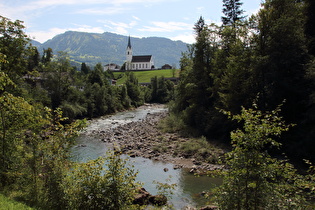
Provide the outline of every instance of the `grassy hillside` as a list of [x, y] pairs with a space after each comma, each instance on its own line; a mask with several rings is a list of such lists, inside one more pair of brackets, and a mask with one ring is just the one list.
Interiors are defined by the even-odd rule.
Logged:
[[[138, 82], [141, 83], [148, 83], [152, 80], [150, 79], [156, 76], [159, 77], [165, 76], [163, 77], [167, 78], [174, 77], [179, 77], [179, 71], [181, 70], [175, 69], [177, 70], [167, 69], [165, 70], [159, 70], [141, 71], [135, 71], [133, 72], [138, 79]], [[126, 79], [126, 73], [124, 72], [114, 72], [115, 79], [116, 78], [120, 78], [117, 80], [117, 84], [121, 84], [125, 83]]]
[[10, 199], [5, 196], [1, 194], [0, 195], [0, 210], [31, 210], [34, 208], [29, 207], [24, 204], [18, 202]]
[[[54, 55], [59, 51], [68, 52], [72, 62], [80, 65], [83, 61], [88, 65], [93, 66], [100, 62], [104, 65], [108, 63], [115, 63], [122, 66], [126, 59], [125, 52], [128, 42], [128, 37], [126, 36], [116, 34], [107, 32], [101, 34], [99, 33], [91, 33], [70, 31], [60, 34], [42, 44], [33, 41], [34, 46], [36, 46], [40, 52], [43, 48], [47, 49], [49, 47], [53, 49]], [[131, 43], [134, 56], [135, 55], [153, 55], [155, 67], [158, 68], [165, 64], [174, 65], [178, 65], [183, 52], [187, 51], [187, 44], [180, 41], [173, 41], [169, 39], [159, 37], [137, 38], [131, 37]]]

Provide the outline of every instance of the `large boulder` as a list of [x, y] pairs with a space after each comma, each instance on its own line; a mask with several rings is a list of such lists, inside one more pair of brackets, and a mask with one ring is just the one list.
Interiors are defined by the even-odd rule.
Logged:
[[142, 205], [148, 205], [149, 203], [149, 199], [151, 196], [151, 194], [147, 192], [144, 188], [140, 188], [135, 196], [134, 199], [133, 203], [135, 204]]

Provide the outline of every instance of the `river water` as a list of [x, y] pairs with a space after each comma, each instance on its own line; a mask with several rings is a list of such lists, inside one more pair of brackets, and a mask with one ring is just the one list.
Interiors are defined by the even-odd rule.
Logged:
[[[173, 164], [160, 162], [140, 157], [130, 158], [124, 155], [125, 158], [128, 158], [130, 162], [138, 172], [137, 181], [143, 182], [143, 187], [150, 193], [154, 195], [158, 193], [155, 182], [172, 184], [176, 184], [172, 197], [170, 201], [175, 209], [181, 209], [186, 206], [190, 206], [199, 207], [205, 205], [207, 200], [200, 194], [204, 191], [208, 191], [221, 183], [221, 179], [203, 176], [201, 177], [197, 177], [192, 174], [186, 169], [173, 169]], [[92, 159], [96, 159], [97, 157], [104, 156], [107, 150], [109, 149], [106, 144], [92, 135], [93, 131], [110, 129], [116, 126], [125, 124], [130, 122], [144, 119], [148, 113], [153, 113], [165, 111], [165, 108], [160, 106], [144, 106], [135, 110], [122, 112], [116, 114], [109, 117], [105, 117], [93, 120], [77, 139], [77, 145], [72, 148], [72, 155], [75, 160], [80, 162]], [[167, 173], [163, 170], [167, 168]]]

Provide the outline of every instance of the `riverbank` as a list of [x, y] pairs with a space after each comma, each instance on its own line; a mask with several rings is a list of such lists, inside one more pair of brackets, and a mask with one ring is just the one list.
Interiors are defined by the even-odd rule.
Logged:
[[[142, 157], [169, 163], [173, 163], [174, 169], [183, 168], [188, 168], [193, 173], [201, 174], [206, 171], [212, 170], [223, 169], [222, 165], [217, 164], [217, 162], [224, 154], [223, 150], [205, 141], [187, 138], [183, 137], [176, 133], [162, 133], [158, 128], [158, 122], [168, 116], [168, 111], [165, 109], [163, 110], [164, 105], [156, 104], [146, 104], [138, 109], [151, 109], [154, 105], [154, 108], [161, 108], [161, 111], [156, 113], [147, 113], [144, 119], [138, 120], [115, 126], [109, 129], [101, 129], [93, 130], [92, 135], [100, 139], [108, 145], [118, 147], [120, 151], [132, 157]], [[202, 144], [201, 152], [195, 151], [197, 142], [201, 142], [204, 144], [209, 144], [206, 150]], [[111, 124], [116, 125], [115, 120]]]

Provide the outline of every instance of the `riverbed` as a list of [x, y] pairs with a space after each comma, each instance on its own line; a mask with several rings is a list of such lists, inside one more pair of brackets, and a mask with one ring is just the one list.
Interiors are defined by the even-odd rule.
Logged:
[[[172, 199], [170, 201], [175, 208], [176, 209], [181, 209], [187, 206], [199, 207], [205, 205], [207, 200], [203, 197], [203, 193], [222, 183], [220, 178], [212, 178], [204, 176], [198, 177], [189, 172], [190, 170], [184, 167], [180, 168], [170, 161], [158, 161], [158, 159], [150, 157], [150, 158], [141, 157], [141, 155], [133, 155], [131, 159], [128, 155], [123, 155], [125, 159], [128, 158], [130, 162], [138, 172], [137, 181], [143, 182], [143, 187], [151, 194], [157, 194], [156, 184], [154, 182], [166, 183], [171, 184], [176, 184], [176, 188], [173, 191]], [[110, 139], [118, 137], [110, 131], [117, 132], [115, 129], [119, 126], [128, 126], [132, 125], [139, 126], [139, 124], [135, 124], [135, 122], [140, 122], [146, 119], [147, 116], [157, 113], [167, 112], [166, 107], [161, 105], [154, 105], [148, 104], [137, 109], [118, 113], [114, 115], [102, 117], [101, 118], [92, 120], [85, 130], [81, 134], [77, 139], [77, 144], [72, 150], [73, 158], [77, 161], [85, 161], [106, 155], [106, 150], [111, 148], [111, 143]]]

